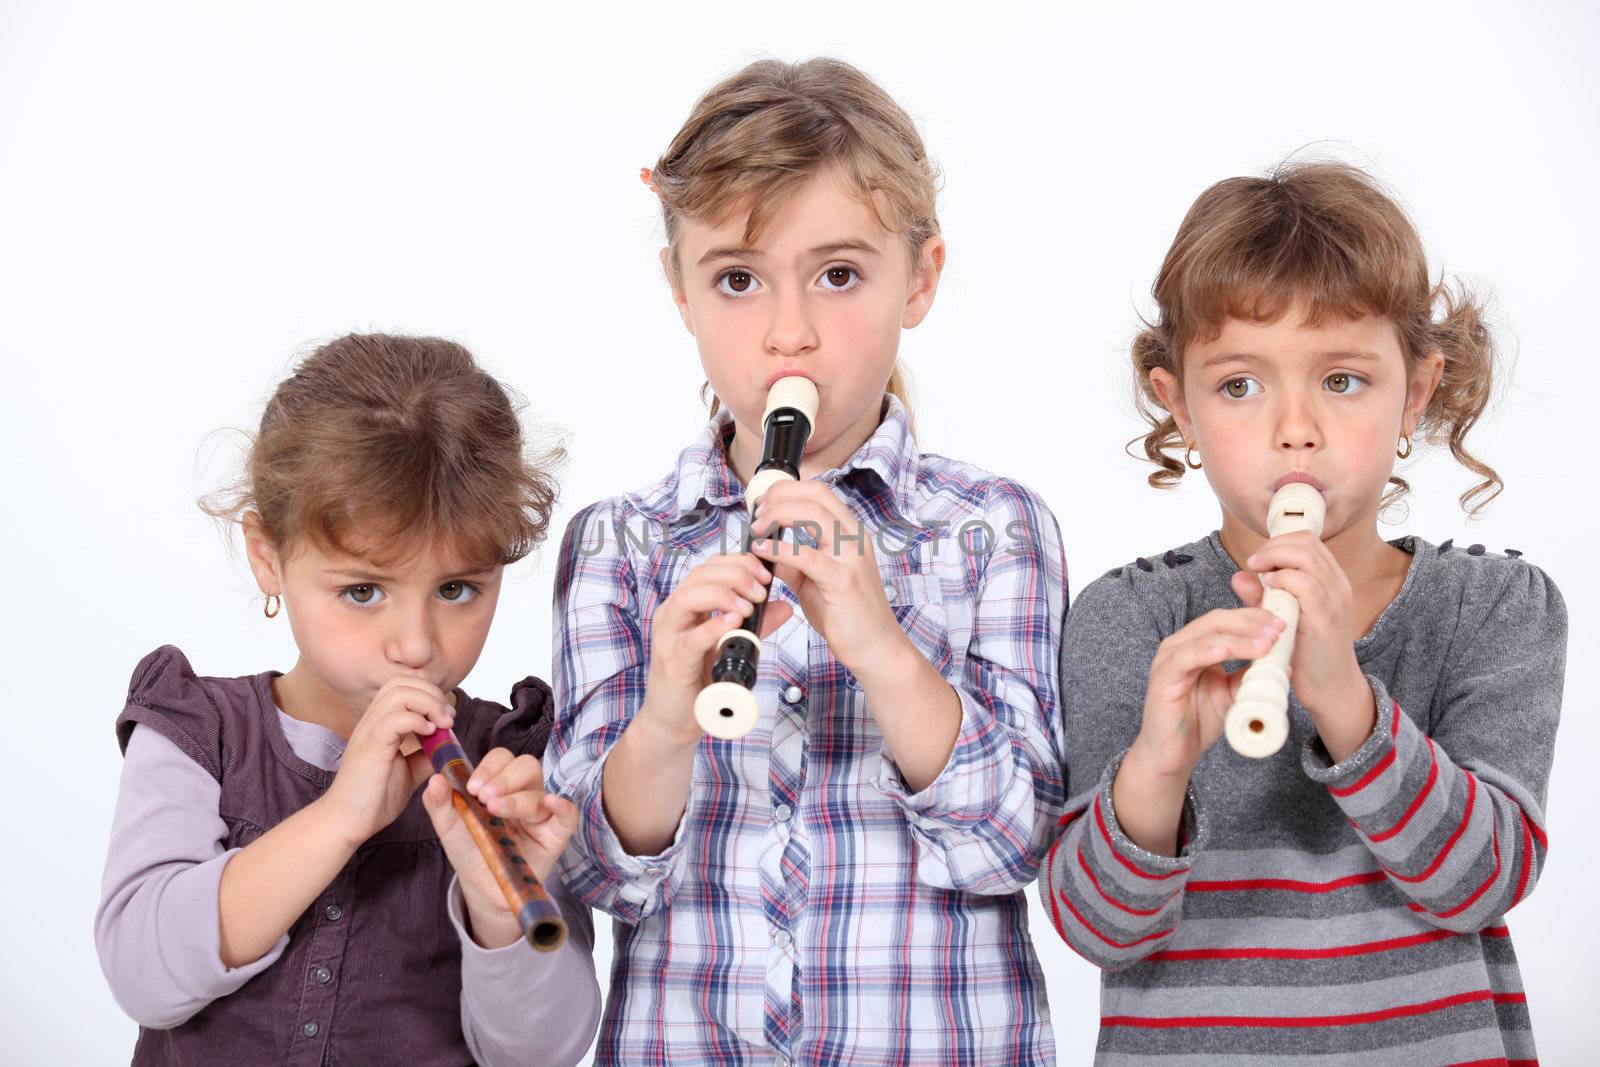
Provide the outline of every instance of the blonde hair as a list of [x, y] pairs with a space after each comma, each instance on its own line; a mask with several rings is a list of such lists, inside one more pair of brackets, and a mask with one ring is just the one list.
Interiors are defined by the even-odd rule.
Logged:
[[[837, 167], [885, 229], [903, 236], [914, 264], [926, 240], [940, 232], [935, 206], [938, 174], [909, 115], [883, 89], [853, 65], [835, 59], [815, 58], [798, 63], [756, 61], [719, 83], [698, 100], [689, 117], [650, 172], [650, 179], [660, 199], [674, 281], [682, 277], [677, 248], [681, 219], [720, 221], [749, 205], [744, 241], [754, 243], [785, 201], [825, 167]], [[911, 412], [905, 370], [897, 361], [886, 386]], [[717, 412], [718, 400], [711, 396], [711, 411]]]
[[[1199, 337], [1215, 338], [1229, 318], [1272, 323], [1297, 301], [1307, 308], [1307, 325], [1315, 326], [1330, 316], [1354, 318], [1369, 314], [1390, 319], [1396, 326], [1410, 370], [1433, 351], [1444, 355], [1443, 376], [1419, 423], [1417, 437], [1447, 444], [1455, 459], [1483, 479], [1460, 496], [1461, 506], [1475, 516], [1504, 486], [1497, 473], [1465, 448], [1465, 439], [1482, 414], [1492, 393], [1496, 352], [1479, 300], [1459, 282], [1431, 281], [1424, 248], [1409, 218], [1369, 175], [1354, 167], [1330, 161], [1283, 164], [1265, 177], [1235, 177], [1216, 183], [1200, 195], [1182, 221], [1152, 289], [1158, 311], [1133, 340], [1131, 351], [1136, 408], [1152, 429], [1133, 442], [1158, 469], [1147, 477], [1152, 487], [1171, 488], [1184, 476], [1182, 435], [1154, 390], [1149, 374], [1159, 367], [1181, 379], [1183, 347]], [[1387, 505], [1410, 489], [1404, 479], [1391, 475]]]

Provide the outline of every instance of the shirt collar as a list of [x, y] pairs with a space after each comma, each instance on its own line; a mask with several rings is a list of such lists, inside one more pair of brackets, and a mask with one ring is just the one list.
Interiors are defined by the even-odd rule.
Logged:
[[[844, 464], [821, 475], [818, 480], [834, 487], [857, 471], [871, 472], [889, 492], [892, 502], [902, 518], [910, 519], [920, 454], [909, 429], [909, 414], [897, 396], [885, 393], [882, 418], [871, 436]], [[699, 509], [702, 502], [717, 507], [734, 507], [743, 499], [744, 489], [728, 464], [726, 450], [734, 429], [731, 414], [724, 407], [713, 416], [694, 443], [680, 453], [677, 470], [677, 487], [672, 512], [662, 517], [673, 521]]]

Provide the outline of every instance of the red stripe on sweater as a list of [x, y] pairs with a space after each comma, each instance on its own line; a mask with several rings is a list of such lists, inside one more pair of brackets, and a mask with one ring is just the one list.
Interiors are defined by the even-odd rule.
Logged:
[[1413, 884], [1424, 881], [1433, 875], [1439, 869], [1451, 850], [1467, 829], [1474, 807], [1477, 789], [1477, 779], [1469, 772], [1465, 772], [1469, 785], [1469, 791], [1464, 814], [1460, 823], [1427, 869], [1417, 876], [1404, 876], [1390, 870], [1390, 875], [1398, 882]]
[[1513, 904], [1521, 901], [1527, 888], [1531, 873], [1532, 853], [1530, 829], [1531, 825], [1524, 814], [1522, 821], [1523, 825], [1523, 857], [1517, 887], [1512, 899]]
[[1171, 962], [1229, 959], [1327, 959], [1378, 953], [1411, 947], [1455, 936], [1454, 931], [1436, 930], [1403, 937], [1356, 944], [1323, 948], [1270, 948], [1266, 947], [1208, 948], [1165, 950], [1151, 954], [1150, 959]]
[[1164, 937], [1172, 932], [1172, 927], [1144, 936], [1128, 943], [1120, 943], [1108, 937], [1096, 928], [1077, 910], [1064, 892], [1057, 891], [1056, 896], [1082, 926], [1108, 946], [1119, 949], [1128, 949], [1144, 943]]
[[1127, 869], [1139, 877], [1151, 880], [1162, 880], [1184, 874], [1184, 869], [1158, 874], [1147, 873], [1121, 854], [1111, 837], [1100, 806], [1100, 797], [1096, 796], [1093, 806], [1095, 820], [1102, 837], [1113, 856]]
[[[1396, 761], [1396, 749], [1392, 749], [1357, 782], [1350, 786], [1339, 788], [1329, 788], [1332, 794], [1339, 797], [1347, 797], [1358, 793], [1377, 778]], [[1391, 729], [1391, 740], [1397, 736], [1401, 712], [1398, 703], [1394, 701]]]
[[1430, 754], [1430, 772], [1422, 788], [1412, 803], [1394, 826], [1384, 832], [1369, 835], [1369, 840], [1375, 843], [1389, 840], [1400, 833], [1423, 804], [1438, 778], [1437, 753], [1431, 738], [1424, 735]]
[[1427, 1014], [1467, 1004], [1491, 1001], [1496, 998], [1491, 990], [1484, 989], [1456, 994], [1430, 1001], [1365, 1012], [1322, 1016], [1186, 1016], [1176, 1017], [1102, 1016], [1102, 1025], [1147, 1028], [1218, 1027], [1295, 1028], [1359, 1025]]
[[1057, 904], [1053, 873], [1055, 868], [1055, 858], [1061, 844], [1064, 839], [1064, 835], [1056, 840], [1047, 856], [1045, 869], [1047, 894], [1051, 904], [1051, 915], [1058, 934], [1064, 941], [1068, 940], [1065, 930], [1062, 924]]
[[1305, 893], [1325, 893], [1353, 886], [1378, 883], [1385, 880], [1385, 874], [1381, 870], [1350, 875], [1326, 882], [1317, 882], [1270, 878], [1235, 880], [1191, 880], [1185, 887], [1187, 892], [1210, 892], [1276, 890]]
[[1335, 796], [1343, 798], [1351, 796], [1361, 791], [1379, 777], [1391, 766], [1396, 762], [1397, 749], [1392, 749], [1372, 767], [1362, 778], [1352, 785], [1344, 788], [1334, 788], [1330, 787], [1329, 792]]
[[1500, 851], [1498, 847], [1498, 832], [1496, 828], [1492, 841], [1492, 847], [1495, 864], [1487, 880], [1461, 903], [1444, 911], [1434, 912], [1414, 902], [1407, 905], [1414, 911], [1434, 915], [1440, 918], [1451, 918], [1461, 913], [1476, 903], [1499, 877], [1502, 865]]
[[1076, 856], [1078, 864], [1101, 897], [1108, 903], [1121, 910], [1133, 915], [1146, 917], [1155, 915], [1165, 909], [1181, 890], [1168, 895], [1157, 907], [1150, 909], [1139, 909], [1123, 903], [1106, 892], [1088, 865], [1080, 843]]

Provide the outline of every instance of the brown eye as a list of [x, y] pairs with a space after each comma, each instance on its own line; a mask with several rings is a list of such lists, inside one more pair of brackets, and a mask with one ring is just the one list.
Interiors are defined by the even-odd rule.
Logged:
[[743, 293], [748, 291], [753, 281], [753, 277], [749, 273], [741, 271], [733, 271], [723, 276], [723, 281], [726, 288], [736, 293]]
[[376, 599], [377, 591], [374, 586], [365, 584], [349, 586], [345, 591], [345, 595], [352, 601], [359, 604], [370, 604]]
[[470, 587], [464, 582], [455, 581], [446, 583], [440, 586], [438, 592], [442, 599], [451, 602], [463, 601], [470, 598]]
[[1351, 380], [1347, 374], [1338, 373], [1329, 376], [1326, 380], [1326, 384], [1330, 391], [1337, 393], [1344, 393], [1348, 391], [1350, 386]]
[[844, 289], [849, 288], [857, 273], [852, 268], [840, 266], [828, 269], [824, 275], [826, 287], [834, 289]]
[[1223, 390], [1229, 396], [1236, 399], [1242, 399], [1252, 395], [1252, 387], [1255, 383], [1249, 378], [1235, 378], [1224, 383]]

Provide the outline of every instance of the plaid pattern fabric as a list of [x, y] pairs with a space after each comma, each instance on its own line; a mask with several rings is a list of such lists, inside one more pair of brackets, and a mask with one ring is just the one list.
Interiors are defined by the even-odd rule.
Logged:
[[872, 535], [886, 593], [899, 624], [959, 693], [963, 719], [948, 765], [928, 788], [909, 794], [855, 681], [807, 622], [790, 589], [775, 581], [772, 596], [792, 604], [797, 615], [764, 642], [757, 690], [763, 719], [740, 741], [701, 740], [689, 800], [674, 842], [658, 856], [630, 856], [621, 849], [601, 805], [603, 760], [644, 699], [652, 613], [690, 569], [715, 554], [738, 550], [747, 519], [742, 488], [725, 462], [729, 416], [715, 417], [666, 478], [647, 489], [597, 503], [575, 516], [564, 538], [556, 589], [554, 654], [558, 720], [545, 758], [549, 787], [578, 802], [583, 819], [564, 860], [564, 878], [575, 893], [619, 919], [612, 989], [597, 1049], [599, 1063], [1053, 1064], [1045, 985], [1029, 940], [1023, 892], [1034, 879], [1064, 802], [1057, 660], [1066, 595], [1065, 564], [1056, 520], [1032, 491], [963, 463], [918, 452], [899, 401], [889, 396], [879, 429], [845, 465], [822, 476]]

